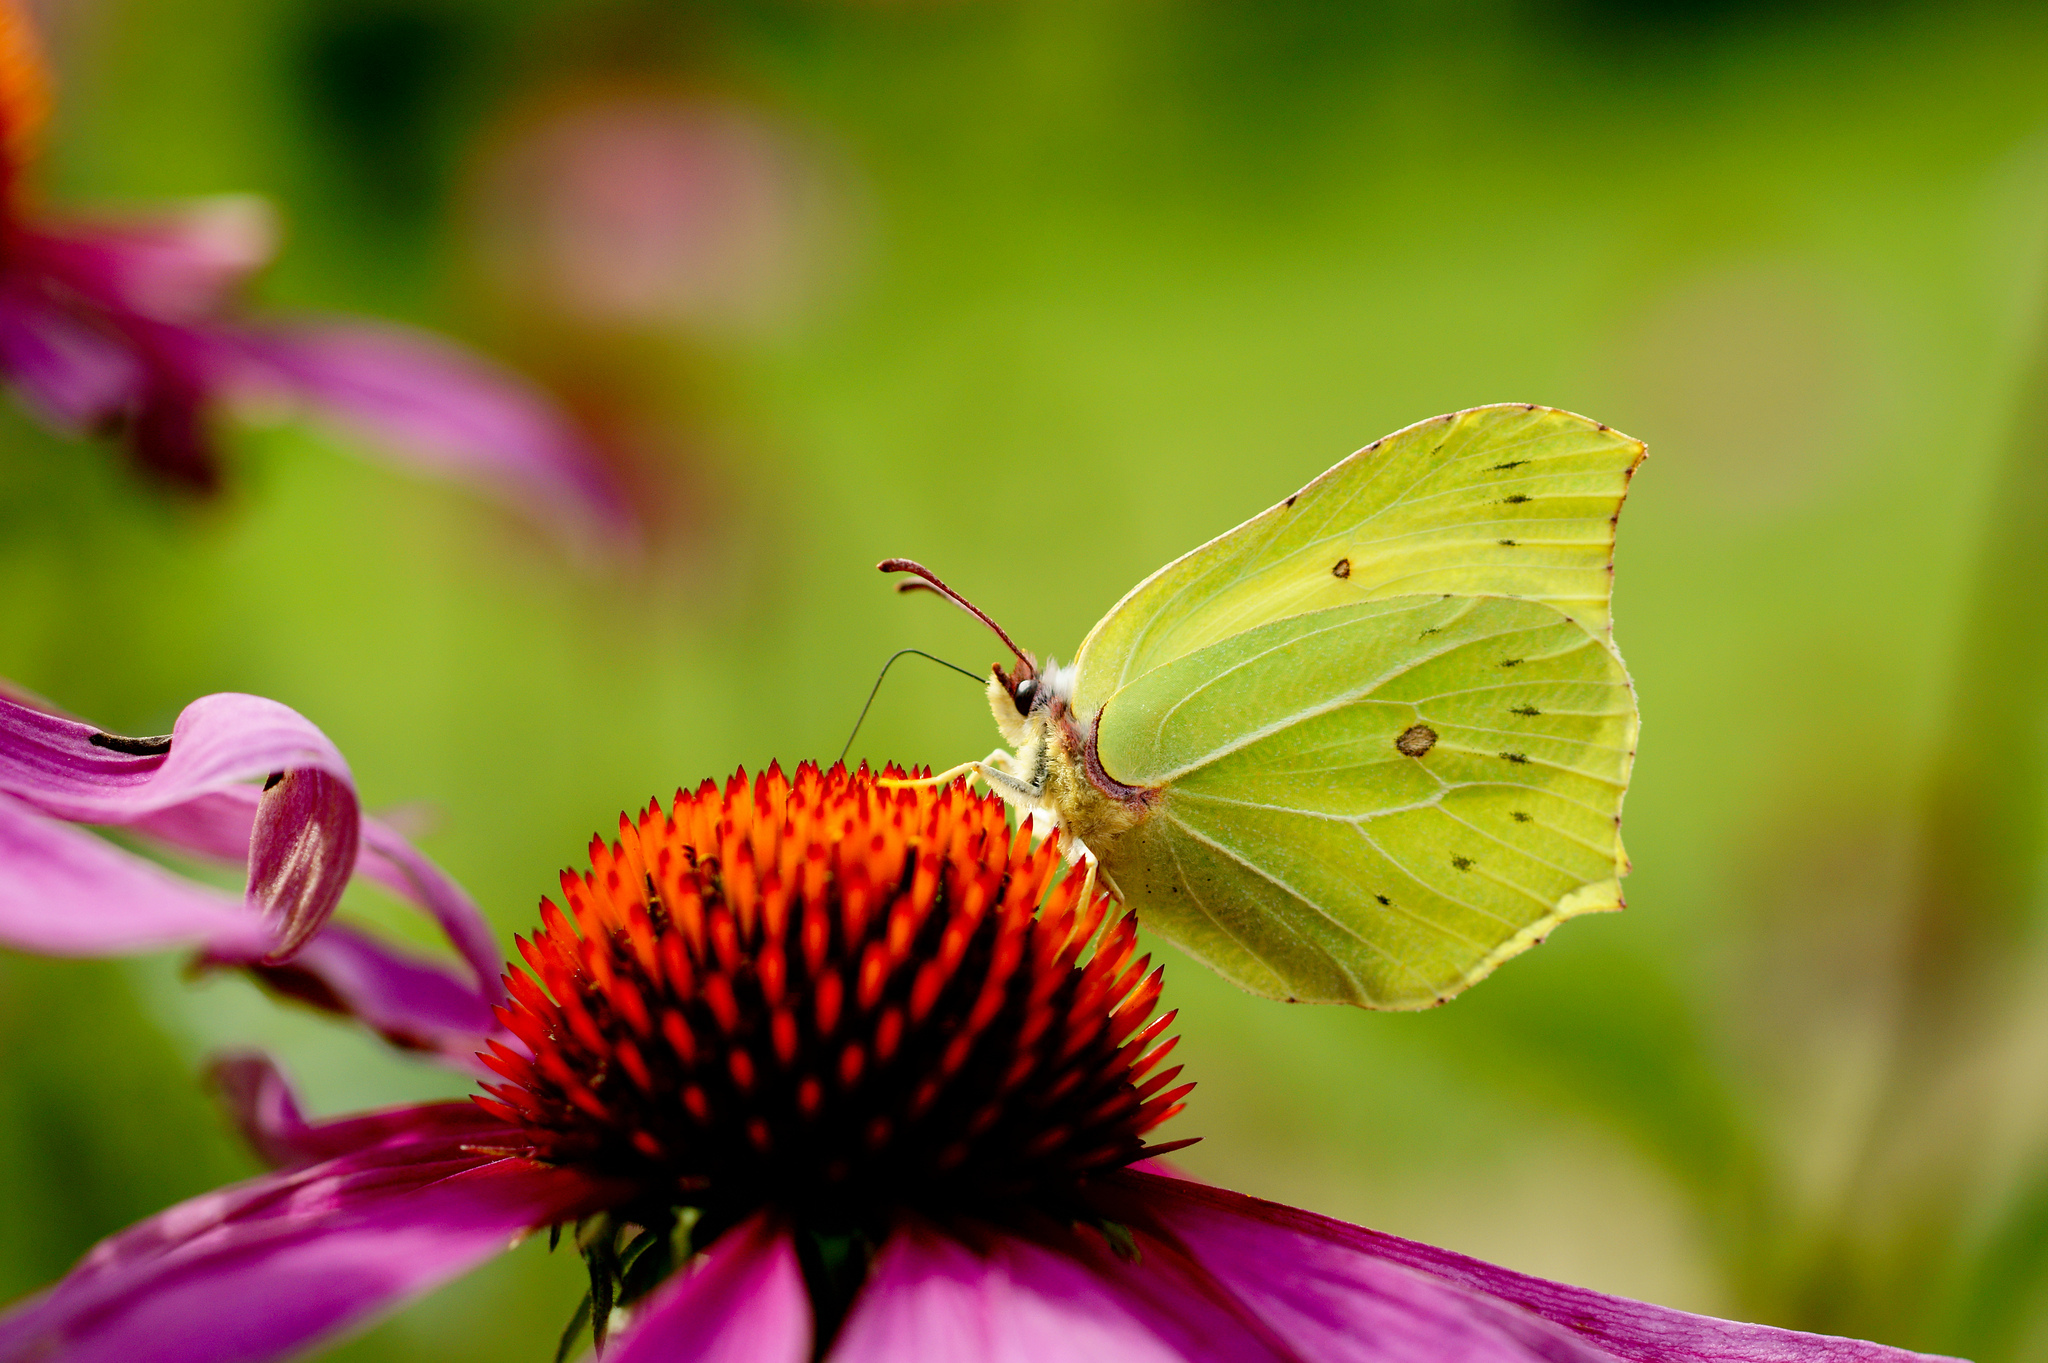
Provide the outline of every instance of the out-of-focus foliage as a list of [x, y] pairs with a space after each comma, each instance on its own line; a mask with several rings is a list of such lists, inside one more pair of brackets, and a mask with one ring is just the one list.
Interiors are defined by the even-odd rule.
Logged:
[[[1629, 816], [1629, 912], [1575, 924], [1447, 1009], [1412, 1017], [1287, 1008], [1241, 997], [1184, 961], [1168, 966], [1199, 1088], [1183, 1127], [1194, 1173], [1526, 1268], [1672, 1304], [2004, 1360], [2048, 1351], [2048, 976], [2041, 870], [2048, 407], [2039, 333], [2048, 279], [2048, 20], [2037, 5], [1163, 0], [791, 0], [674, 5], [493, 0], [107, 0], [50, 14], [64, 97], [46, 168], [54, 198], [117, 203], [259, 188], [282, 202], [293, 236], [268, 297], [429, 322], [523, 364], [563, 393], [607, 440], [657, 524], [645, 561], [593, 574], [465, 494], [350, 460], [296, 429], [242, 431], [231, 499], [192, 509], [135, 486], [113, 456], [0, 414], [0, 672], [126, 732], [157, 733], [192, 695], [234, 688], [278, 696], [337, 738], [371, 802], [433, 802], [432, 848], [510, 932], [618, 808], [745, 764], [833, 755], [882, 659], [911, 643], [980, 667], [995, 651], [962, 616], [891, 592], [870, 565], [892, 553], [928, 561], [1036, 648], [1062, 656], [1131, 582], [1392, 428], [1464, 404], [1527, 399], [1585, 411], [1651, 442], [1621, 530], [1616, 633], [1638, 679], [1647, 725]], [[29, 1291], [107, 1231], [246, 1165], [189, 1082], [204, 1049], [230, 1040], [278, 1046], [325, 1110], [450, 1091], [451, 1083], [228, 980], [189, 984], [169, 959], [121, 967], [8, 960], [0, 971], [0, 1292]], [[348, 1359], [544, 1359], [581, 1289], [538, 1243], [334, 1352]], [[906, 664], [890, 679], [856, 751], [945, 766], [993, 744], [985, 706], [963, 679]], [[406, 921], [366, 892], [355, 912]]]

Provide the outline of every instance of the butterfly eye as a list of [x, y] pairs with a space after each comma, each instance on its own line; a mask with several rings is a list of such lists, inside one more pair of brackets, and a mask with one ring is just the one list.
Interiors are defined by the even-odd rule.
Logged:
[[1039, 684], [1035, 678], [1027, 678], [1016, 686], [1012, 693], [1014, 705], [1020, 715], [1028, 715]]

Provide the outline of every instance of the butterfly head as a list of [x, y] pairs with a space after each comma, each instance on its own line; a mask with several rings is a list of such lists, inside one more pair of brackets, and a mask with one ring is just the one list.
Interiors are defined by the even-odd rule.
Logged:
[[1013, 747], [1022, 747], [1033, 733], [1062, 714], [1071, 696], [1077, 669], [1060, 665], [1050, 658], [1041, 669], [1028, 654], [1023, 654], [1015, 668], [1007, 672], [999, 665], [992, 668], [988, 691], [991, 710], [1006, 741]]

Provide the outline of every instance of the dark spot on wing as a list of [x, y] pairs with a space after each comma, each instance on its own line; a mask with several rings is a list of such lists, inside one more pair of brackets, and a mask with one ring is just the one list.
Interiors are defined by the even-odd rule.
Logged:
[[1529, 760], [1526, 754], [1517, 752], [1504, 752], [1497, 754], [1503, 759], [1514, 764], [1527, 764]]
[[1492, 466], [1490, 471], [1508, 471], [1526, 465], [1530, 460], [1516, 460]]
[[1437, 633], [1441, 633], [1441, 627], [1431, 627], [1421, 632], [1419, 638], [1425, 638]]
[[1532, 717], [1539, 716], [1542, 712], [1534, 706], [1525, 705], [1511, 708], [1511, 713], [1526, 717]]
[[282, 782], [285, 778], [286, 773], [281, 770], [272, 773], [266, 778], [263, 788], [267, 792]]
[[1499, 545], [1506, 547], [1515, 547], [1518, 543], [1513, 539], [1504, 538], [1498, 541]]
[[1471, 858], [1454, 854], [1451, 858], [1451, 864], [1459, 871], [1469, 871], [1475, 863]]
[[1284, 505], [1290, 507], [1294, 505], [1299, 493], [1289, 496], [1285, 501]]
[[1528, 812], [1516, 810], [1518, 811], [1511, 811], [1511, 818], [1518, 823], [1527, 823], [1532, 821], [1532, 817]]
[[1395, 741], [1396, 750], [1410, 757], [1419, 758], [1427, 754], [1439, 739], [1435, 731], [1423, 724], [1415, 724], [1402, 732]]
[[97, 732], [89, 736], [88, 742], [92, 746], [128, 755], [149, 756], [161, 755], [169, 752], [173, 741], [171, 735], [133, 738]]
[[1509, 658], [1503, 660], [1501, 664], [1504, 667], [1509, 668], [1520, 665], [1525, 660], [1521, 658]]
[[1526, 494], [1514, 494], [1504, 498], [1504, 504], [1511, 505], [1517, 505], [1525, 503], [1531, 500]]
[[1373, 897], [1383, 906], [1390, 906], [1391, 902], [1390, 898], [1383, 894], [1377, 894]]
[[1343, 580], [1351, 575], [1351, 565], [1348, 557], [1338, 559], [1331, 569], [1332, 575]]

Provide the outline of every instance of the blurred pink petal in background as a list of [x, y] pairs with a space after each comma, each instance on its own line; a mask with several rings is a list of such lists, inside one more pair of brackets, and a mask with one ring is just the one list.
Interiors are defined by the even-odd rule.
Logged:
[[587, 327], [683, 327], [711, 333], [758, 333], [780, 326], [812, 298], [849, 234], [845, 196], [827, 160], [807, 140], [756, 110], [674, 94], [646, 92], [590, 95], [561, 102], [510, 132], [481, 166], [475, 197], [474, 233], [486, 270], [515, 303], [542, 305]]

